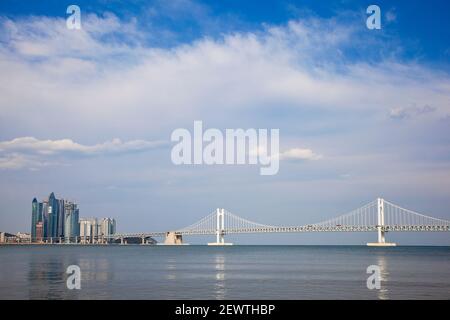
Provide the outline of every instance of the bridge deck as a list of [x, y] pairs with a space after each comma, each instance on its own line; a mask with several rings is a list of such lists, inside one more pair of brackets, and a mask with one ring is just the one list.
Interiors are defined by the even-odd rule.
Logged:
[[[223, 231], [223, 234], [240, 234], [263, 233], [292, 233], [315, 232], [374, 232], [378, 231], [378, 226], [337, 226], [333, 227], [311, 226], [293, 226], [291, 227], [252, 228], [228, 229]], [[450, 231], [450, 226], [446, 225], [416, 225], [410, 226], [386, 225], [380, 228], [386, 232], [443, 232]], [[166, 232], [150, 232], [146, 233], [115, 234], [109, 237], [117, 239], [121, 238], [144, 237], [165, 237]], [[183, 235], [216, 235], [216, 229], [210, 229], [208, 230], [189, 230], [175, 231], [176, 234]]]

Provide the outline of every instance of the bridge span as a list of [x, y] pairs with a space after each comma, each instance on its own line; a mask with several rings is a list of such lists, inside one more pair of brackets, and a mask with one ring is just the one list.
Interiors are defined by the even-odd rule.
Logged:
[[183, 236], [204, 235], [215, 235], [217, 241], [208, 245], [231, 245], [225, 242], [225, 235], [232, 234], [279, 233], [324, 232], [377, 232], [377, 242], [366, 244], [370, 246], [395, 246], [395, 244], [386, 242], [386, 232], [441, 232], [450, 231], [450, 221], [443, 219], [436, 218], [403, 208], [384, 199], [379, 198], [363, 206], [348, 213], [318, 223], [296, 226], [280, 226], [266, 225], [248, 220], [220, 208], [191, 225], [180, 229], [164, 232], [121, 233], [112, 235], [108, 239], [120, 239], [121, 243], [126, 243], [126, 238], [141, 238], [144, 245], [147, 238], [165, 238], [165, 244], [183, 244]]

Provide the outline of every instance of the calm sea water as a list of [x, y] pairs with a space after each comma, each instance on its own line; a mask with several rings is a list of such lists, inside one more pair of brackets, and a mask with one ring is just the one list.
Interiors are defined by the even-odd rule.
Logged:
[[[242, 246], [220, 247], [194, 246], [55, 246], [0, 246], [0, 299], [450, 299], [450, 247], [416, 247], [372, 248], [361, 246]], [[65, 268], [74, 264], [81, 268], [81, 290], [67, 290]], [[366, 284], [367, 276], [366, 270], [369, 265], [379, 265], [382, 272], [381, 290], [368, 290]]]

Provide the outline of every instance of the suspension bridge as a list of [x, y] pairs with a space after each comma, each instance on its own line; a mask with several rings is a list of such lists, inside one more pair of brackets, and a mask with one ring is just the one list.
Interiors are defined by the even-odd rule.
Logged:
[[119, 240], [124, 245], [127, 238], [141, 238], [144, 245], [149, 238], [163, 238], [165, 244], [183, 244], [183, 236], [204, 235], [215, 235], [217, 241], [208, 245], [232, 245], [225, 241], [225, 236], [231, 234], [276, 233], [328, 232], [377, 232], [377, 242], [366, 244], [370, 246], [395, 246], [395, 244], [387, 242], [385, 236], [387, 232], [439, 232], [450, 231], [450, 221], [429, 216], [404, 208], [380, 198], [379, 198], [363, 206], [350, 212], [318, 223], [296, 226], [276, 226], [263, 224], [251, 221], [236, 215], [222, 208], [218, 209], [196, 222], [186, 227], [172, 231], [162, 232], [127, 233], [110, 235], [109, 239]]

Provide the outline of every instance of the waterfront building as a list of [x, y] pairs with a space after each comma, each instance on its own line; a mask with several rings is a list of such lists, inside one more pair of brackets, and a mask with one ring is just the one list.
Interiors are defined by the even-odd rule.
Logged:
[[115, 234], [116, 230], [116, 223], [115, 219], [111, 218], [103, 218], [104, 219], [101, 219], [98, 228], [99, 226], [99, 230], [98, 232], [99, 236], [107, 236]]
[[44, 235], [43, 237], [44, 232], [43, 223], [44, 222], [40, 221], [36, 223], [36, 235], [34, 239], [31, 240], [37, 242], [42, 242], [43, 240]]
[[[76, 203], [62, 199], [57, 199], [53, 191], [49, 196], [49, 197], [41, 202], [39, 202], [35, 197], [32, 202], [31, 235], [32, 241], [50, 241], [50, 237], [58, 240], [58, 238], [62, 239], [67, 237], [74, 238], [79, 236], [79, 210]], [[38, 227], [40, 233], [38, 236]], [[66, 208], [68, 212], [66, 215]]]
[[5, 232], [0, 232], [0, 243], [13, 243], [17, 242], [16, 236], [12, 234]]
[[80, 237], [82, 243], [95, 243], [100, 241], [107, 242], [107, 237], [116, 233], [116, 220], [112, 218], [104, 218], [100, 219], [94, 218], [80, 218]]
[[64, 237], [66, 242], [77, 242], [77, 239], [80, 235], [79, 211], [76, 204], [69, 201], [66, 201], [64, 205]]
[[49, 220], [49, 216], [48, 201], [46, 200], [45, 199], [42, 203], [43, 225], [43, 228], [44, 238], [47, 239], [51, 233], [52, 232], [49, 232], [50, 227]]
[[57, 223], [57, 237], [64, 237], [65, 235], [65, 200], [63, 199], [57, 199], [58, 212]]
[[36, 198], [34, 198], [32, 202], [32, 212], [31, 231], [31, 237], [33, 242], [36, 238], [36, 226], [39, 220], [38, 218], [39, 212], [39, 206], [38, 202]]
[[19, 232], [16, 234], [16, 238], [17, 242], [25, 243], [29, 243], [31, 240], [31, 234], [27, 233], [23, 233]]
[[49, 222], [48, 220], [49, 226], [49, 230], [48, 228], [49, 233], [48, 236], [54, 238], [58, 237], [58, 228], [59, 206], [59, 202], [56, 198], [53, 192], [49, 196], [48, 200], [48, 204]]
[[53, 191], [49, 197], [41, 202], [34, 198], [32, 202], [31, 241], [36, 242], [58, 242], [63, 240], [67, 243], [94, 243], [101, 242], [105, 243], [108, 239], [108, 237], [116, 233], [116, 219], [108, 217], [100, 219], [96, 218], [80, 218], [78, 205], [75, 202], [64, 199], [57, 199]]
[[94, 243], [95, 238], [97, 238], [98, 234], [98, 223], [96, 218], [81, 218], [80, 221], [80, 232], [81, 242], [86, 243]]

